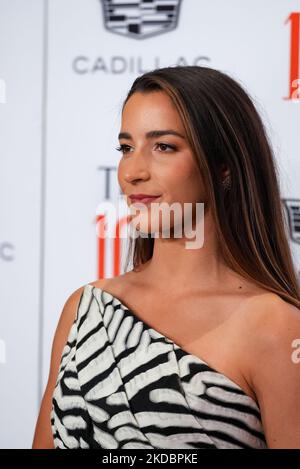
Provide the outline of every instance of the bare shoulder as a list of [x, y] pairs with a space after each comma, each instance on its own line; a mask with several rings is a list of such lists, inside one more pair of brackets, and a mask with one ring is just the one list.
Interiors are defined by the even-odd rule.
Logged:
[[115, 284], [117, 277], [113, 277], [115, 278], [106, 278], [98, 279], [94, 281], [88, 283], [96, 288], [105, 289], [110, 287], [110, 285], [112, 285], [113, 281]]
[[255, 295], [244, 302], [236, 315], [236, 321], [238, 333], [242, 343], [241, 346], [245, 348], [249, 352], [245, 355], [254, 362], [259, 355], [275, 348], [279, 349], [280, 345], [288, 354], [291, 349], [291, 342], [296, 338], [300, 338], [300, 309], [285, 300], [278, 295], [273, 293], [266, 293], [259, 295]]
[[[59, 364], [64, 345], [66, 344], [71, 328], [76, 318], [81, 298], [85, 288], [87, 284], [84, 284], [72, 292], [66, 299], [61, 312], [54, 335], [52, 348], [51, 363], [49, 375], [49, 379], [48, 384], [53, 385], [56, 379]], [[103, 282], [99, 279], [98, 283], [100, 284]]]
[[75, 320], [80, 300], [85, 287], [84, 285], [78, 288], [68, 295], [64, 303], [57, 325], [56, 330], [54, 335], [53, 348], [57, 342], [63, 341], [67, 339], [66, 336], [72, 324]]
[[81, 297], [85, 287], [84, 285], [78, 288], [68, 295], [64, 303], [58, 319], [57, 325], [53, 336], [50, 363], [47, 383], [41, 403], [32, 444], [32, 449], [40, 449], [49, 448], [54, 449], [54, 443], [51, 426], [50, 417], [52, 406], [52, 397], [56, 383], [63, 350], [67, 342], [70, 331], [76, 317]]
[[245, 301], [240, 310], [239, 320], [241, 320], [242, 325], [250, 331], [256, 333], [256, 337], [263, 336], [265, 339], [268, 335], [270, 339], [279, 332], [281, 336], [282, 336], [300, 327], [300, 309], [295, 306], [276, 294], [272, 292], [254, 296]]
[[241, 339], [240, 343], [242, 352], [241, 362], [249, 384], [255, 393], [260, 407], [263, 425], [269, 448], [300, 448], [300, 424], [298, 416], [300, 412], [300, 309], [273, 293], [268, 293], [253, 298], [246, 302], [239, 318], [241, 327], [239, 328]]
[[119, 295], [123, 295], [126, 291], [130, 285], [136, 285], [136, 282], [132, 282], [132, 271], [129, 271], [122, 274], [107, 278], [99, 279], [88, 283], [97, 288], [99, 288], [117, 296]]

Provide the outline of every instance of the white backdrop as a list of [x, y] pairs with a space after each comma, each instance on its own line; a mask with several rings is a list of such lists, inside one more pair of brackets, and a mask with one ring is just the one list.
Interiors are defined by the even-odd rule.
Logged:
[[[126, 16], [116, 21], [105, 18], [103, 0], [0, 0], [0, 273], [1, 279], [0, 316], [0, 448], [30, 447], [42, 395], [48, 376], [53, 335], [63, 306], [68, 296], [81, 285], [96, 280], [102, 272], [106, 278], [122, 272], [122, 265], [116, 265], [112, 243], [107, 243], [104, 252], [99, 252], [95, 218], [98, 204], [103, 200], [118, 201], [119, 193], [116, 172], [119, 155], [116, 150], [122, 102], [136, 76], [153, 68], [177, 64], [206, 65], [228, 73], [246, 88], [254, 100], [268, 129], [280, 170], [283, 199], [290, 199], [286, 213], [291, 224], [290, 240], [296, 264], [300, 269], [300, 218], [299, 155], [300, 99], [295, 82], [294, 99], [291, 99], [291, 79], [299, 76], [299, 43], [300, 3], [295, 0], [209, 0], [154, 0], [145, 6], [174, 5], [176, 18], [170, 25], [165, 13], [147, 10], [142, 13], [154, 22], [140, 31], [129, 24], [138, 22], [141, 16], [142, 0], [131, 1], [135, 6], [125, 6], [114, 13]], [[131, 22], [129, 15], [138, 16]]]

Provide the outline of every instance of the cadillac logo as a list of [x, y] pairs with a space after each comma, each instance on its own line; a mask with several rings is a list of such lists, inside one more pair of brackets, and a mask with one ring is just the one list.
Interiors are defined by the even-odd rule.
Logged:
[[290, 235], [291, 239], [295, 242], [300, 244], [300, 199], [283, 199], [284, 204], [287, 211], [289, 225]]
[[114, 33], [138, 39], [142, 39], [168, 32], [176, 28], [177, 24], [181, 0], [137, 0], [133, 1], [127, 0], [100, 0], [103, 8], [103, 15], [105, 28]]

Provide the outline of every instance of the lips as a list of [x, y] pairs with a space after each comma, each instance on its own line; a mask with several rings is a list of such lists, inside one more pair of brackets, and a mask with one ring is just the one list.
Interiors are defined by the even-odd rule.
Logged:
[[139, 197], [130, 196], [130, 198], [133, 204], [148, 204], [154, 201], [160, 197], [161, 196], [148, 196], [143, 197], [137, 196]]

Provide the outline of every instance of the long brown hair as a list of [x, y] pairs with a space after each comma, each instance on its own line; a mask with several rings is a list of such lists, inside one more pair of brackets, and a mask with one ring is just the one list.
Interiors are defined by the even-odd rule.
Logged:
[[[278, 170], [264, 124], [250, 96], [237, 81], [223, 72], [204, 66], [171, 66], [150, 71], [136, 78], [123, 103], [122, 110], [130, 97], [136, 92], [147, 93], [163, 91], [171, 98], [181, 116], [188, 140], [202, 175], [216, 228], [216, 233], [221, 254], [229, 267], [244, 277], [254, 282], [261, 287], [277, 294], [287, 301], [300, 308], [300, 288], [288, 241], [288, 226], [284, 213], [280, 195]], [[151, 234], [147, 237], [130, 238], [126, 269], [131, 258], [134, 271], [153, 256], [154, 239]], [[220, 168], [223, 164], [230, 170], [231, 188], [224, 192], [220, 182]]]

